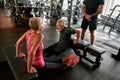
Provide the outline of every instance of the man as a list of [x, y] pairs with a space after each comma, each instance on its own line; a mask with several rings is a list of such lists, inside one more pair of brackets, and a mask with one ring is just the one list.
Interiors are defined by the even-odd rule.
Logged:
[[[60, 37], [58, 42], [52, 45], [45, 49], [44, 50], [44, 56], [48, 57], [53, 55], [57, 55], [63, 52], [68, 48], [70, 47], [74, 47], [74, 44], [78, 43], [80, 36], [80, 31], [78, 30], [76, 30], [70, 27], [65, 27], [64, 22], [63, 20], [57, 20], [56, 25], [57, 32], [58, 31], [60, 31]], [[76, 36], [77, 38], [73, 40], [72, 41], [71, 36], [72, 34], [76, 34]]]
[[83, 19], [81, 27], [82, 28], [81, 39], [82, 41], [84, 39], [86, 31], [89, 25], [90, 35], [90, 39], [91, 45], [93, 45], [95, 36], [94, 35], [94, 30], [96, 30], [97, 26], [97, 16], [101, 13], [102, 13], [104, 2], [103, 0], [84, 0], [83, 3], [82, 8], [82, 12], [84, 16]]

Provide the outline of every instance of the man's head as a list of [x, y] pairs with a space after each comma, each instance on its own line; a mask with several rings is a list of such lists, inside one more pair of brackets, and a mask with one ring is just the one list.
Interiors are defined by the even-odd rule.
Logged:
[[57, 20], [56, 24], [56, 28], [59, 32], [60, 31], [64, 29], [64, 21], [62, 20]]

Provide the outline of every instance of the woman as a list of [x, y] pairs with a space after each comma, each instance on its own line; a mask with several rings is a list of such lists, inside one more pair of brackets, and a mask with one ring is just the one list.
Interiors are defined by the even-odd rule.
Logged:
[[[47, 69], [56, 68], [60, 68], [65, 69], [65, 68], [74, 66], [74, 61], [70, 60], [75, 56], [73, 54], [68, 57], [65, 59], [54, 59], [54, 60], [52, 59], [43, 57], [43, 48], [44, 50], [43, 39], [44, 37], [42, 33], [41, 32], [43, 28], [42, 25], [41, 19], [37, 17], [33, 18], [30, 18], [29, 23], [29, 25], [30, 29], [23, 34], [18, 40], [16, 44], [16, 57], [21, 58], [25, 56], [20, 50], [21, 50], [21, 44], [22, 46], [23, 42], [26, 42], [27, 52], [27, 72], [30, 73], [34, 73], [38, 72], [38, 69]], [[39, 77], [39, 74], [38, 75]]]

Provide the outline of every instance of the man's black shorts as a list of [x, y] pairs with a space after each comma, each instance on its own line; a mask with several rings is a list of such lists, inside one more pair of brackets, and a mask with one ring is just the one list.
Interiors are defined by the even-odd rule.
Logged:
[[97, 27], [97, 17], [93, 17], [92, 16], [91, 21], [87, 21], [85, 18], [84, 16], [83, 19], [81, 27], [83, 29], [87, 29], [89, 25], [89, 30], [95, 30]]

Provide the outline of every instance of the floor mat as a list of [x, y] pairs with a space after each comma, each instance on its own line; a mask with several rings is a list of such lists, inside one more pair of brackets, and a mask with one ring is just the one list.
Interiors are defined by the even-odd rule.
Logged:
[[0, 80], [15, 80], [11, 70], [10, 69], [9, 65], [8, 65], [7, 61], [2, 61], [4, 62], [0, 62]]

